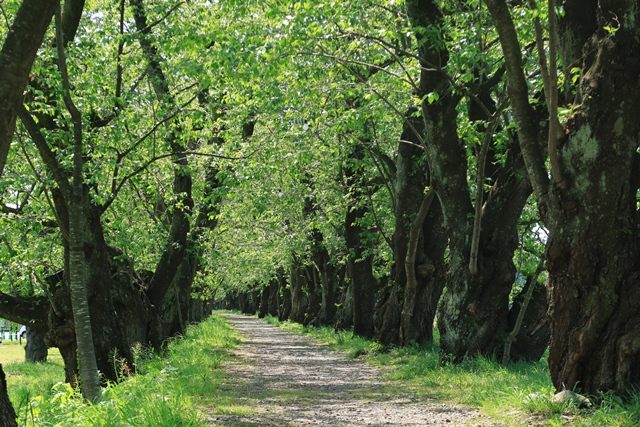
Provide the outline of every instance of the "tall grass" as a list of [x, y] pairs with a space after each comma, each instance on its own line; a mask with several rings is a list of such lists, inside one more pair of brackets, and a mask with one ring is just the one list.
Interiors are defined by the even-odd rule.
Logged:
[[12, 398], [21, 426], [70, 426], [85, 427], [137, 426], [144, 427], [177, 426], [198, 426], [207, 424], [205, 419], [208, 413], [216, 412], [216, 407], [224, 408], [228, 399], [220, 390], [224, 375], [220, 367], [224, 360], [229, 357], [229, 350], [237, 344], [238, 338], [224, 320], [215, 316], [202, 323], [188, 328], [185, 336], [170, 342], [164, 355], [160, 356], [139, 350], [136, 362], [137, 374], [117, 384], [110, 384], [104, 389], [100, 403], [90, 404], [82, 399], [77, 390], [62, 382], [40, 386], [34, 383], [40, 381], [51, 381], [54, 365], [38, 365], [14, 364], [6, 366], [8, 371], [27, 383], [21, 392], [15, 385], [9, 385]]
[[543, 425], [556, 426], [570, 425], [599, 427], [603, 426], [634, 427], [640, 425], [640, 392], [630, 391], [628, 398], [624, 400], [612, 394], [594, 397], [598, 404], [592, 410], [581, 410], [569, 404], [559, 404], [551, 401], [554, 391], [548, 371], [546, 359], [533, 363], [511, 363], [505, 366], [493, 360], [480, 357], [468, 360], [458, 365], [440, 365], [438, 345], [415, 345], [384, 350], [379, 343], [353, 335], [351, 331], [338, 331], [325, 327], [309, 327], [290, 322], [280, 322], [274, 318], [267, 318], [268, 322], [294, 332], [309, 335], [337, 350], [345, 352], [349, 357], [361, 357], [363, 361], [382, 368], [393, 389], [400, 393], [407, 391], [431, 400], [443, 401], [470, 406], [506, 425], [513, 426]]

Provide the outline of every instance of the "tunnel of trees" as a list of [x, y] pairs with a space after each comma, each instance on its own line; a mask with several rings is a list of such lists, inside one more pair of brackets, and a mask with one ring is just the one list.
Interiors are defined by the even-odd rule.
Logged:
[[635, 0], [470, 0], [450, 2], [436, 0], [272, 1], [265, 2], [124, 0], [13, 0], [2, 2], [0, 82], [0, 317], [29, 326], [30, 360], [37, 360], [44, 347], [57, 347], [63, 356], [67, 382], [80, 383], [86, 398], [95, 399], [99, 383], [94, 366], [106, 381], [134, 371], [132, 347], [141, 344], [161, 352], [166, 341], [219, 307], [352, 331], [388, 346], [438, 342], [443, 364], [481, 355], [502, 360], [539, 360], [548, 348], [549, 371], [555, 387], [593, 393], [612, 390], [620, 394], [640, 384], [640, 218], [638, 200], [640, 175], [640, 8]]

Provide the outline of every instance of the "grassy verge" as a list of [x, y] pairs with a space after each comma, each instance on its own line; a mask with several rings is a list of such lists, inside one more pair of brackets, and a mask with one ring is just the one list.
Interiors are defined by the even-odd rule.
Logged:
[[640, 393], [632, 393], [627, 403], [612, 395], [601, 396], [599, 405], [593, 410], [580, 410], [574, 406], [552, 403], [553, 390], [545, 360], [535, 363], [512, 363], [506, 366], [484, 358], [471, 359], [459, 365], [441, 366], [439, 362], [439, 351], [436, 345], [400, 347], [385, 351], [379, 343], [355, 336], [349, 331], [335, 331], [331, 328], [306, 327], [292, 322], [281, 322], [271, 317], [266, 321], [296, 333], [309, 335], [337, 350], [344, 352], [351, 357], [361, 357], [365, 362], [384, 368], [390, 381], [397, 390], [409, 390], [418, 395], [433, 399], [471, 406], [507, 425], [529, 425], [533, 424], [555, 426], [569, 425], [576, 426], [609, 426], [630, 427], [640, 425]]
[[138, 374], [119, 383], [110, 385], [104, 389], [103, 398], [98, 404], [88, 404], [79, 397], [77, 391], [60, 381], [63, 377], [61, 364], [51, 363], [31, 365], [21, 363], [7, 364], [6, 369], [9, 375], [9, 389], [21, 426], [126, 426], [197, 426], [206, 425], [205, 416], [218, 413], [246, 413], [249, 409], [237, 405], [237, 400], [221, 391], [224, 386], [224, 373], [219, 367], [229, 356], [229, 352], [238, 342], [238, 337], [222, 318], [214, 316], [204, 322], [188, 328], [185, 336], [169, 343], [166, 354], [159, 356], [140, 351], [136, 362]]

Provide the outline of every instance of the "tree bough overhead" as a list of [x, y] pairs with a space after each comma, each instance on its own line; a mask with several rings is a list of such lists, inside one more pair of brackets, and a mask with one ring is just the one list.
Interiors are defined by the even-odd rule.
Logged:
[[506, 363], [547, 359], [555, 389], [625, 393], [640, 385], [640, 312], [638, 308], [640, 151], [640, 7], [635, 0], [467, 0], [458, 2], [399, 0], [225, 2], [140, 0], [43, 2], [36, 0], [8, 0], [0, 4], [6, 24], [0, 32], [0, 317], [29, 327], [28, 358], [46, 357], [45, 346], [61, 349], [67, 382], [79, 383], [90, 401], [100, 394], [98, 377], [114, 382], [135, 371], [135, 347], [164, 351], [168, 341], [218, 307], [350, 331], [388, 346], [437, 345], [442, 365], [484, 356]]

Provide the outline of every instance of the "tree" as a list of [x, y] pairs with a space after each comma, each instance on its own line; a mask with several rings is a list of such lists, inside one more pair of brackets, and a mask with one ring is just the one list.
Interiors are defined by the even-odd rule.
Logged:
[[69, 195], [71, 202], [68, 207], [69, 217], [69, 286], [71, 293], [71, 301], [73, 312], [74, 326], [77, 345], [77, 355], [79, 367], [80, 385], [84, 397], [90, 401], [98, 401], [100, 394], [100, 390], [87, 293], [87, 285], [85, 275], [86, 269], [84, 255], [86, 241], [83, 209], [84, 205], [83, 199], [85, 182], [83, 175], [83, 123], [82, 115], [72, 99], [70, 84], [64, 48], [65, 44], [63, 37], [61, 12], [59, 7], [55, 13], [56, 39], [58, 68], [62, 79], [64, 103], [73, 121], [73, 179]]
[[[640, 84], [637, 77], [640, 72], [640, 63], [634, 53], [640, 49], [639, 10], [635, 1], [565, 1], [561, 32], [557, 23], [555, 1], [548, 1], [549, 36], [548, 59], [544, 48], [540, 50], [540, 62], [546, 66], [547, 104], [551, 121], [558, 121], [557, 53], [560, 47], [566, 71], [579, 68], [574, 85], [570, 84], [570, 75], [564, 74], [568, 90], [564, 94], [564, 105], [572, 110], [559, 131], [550, 130], [547, 147], [539, 143], [523, 63], [521, 50], [513, 19], [505, 1], [487, 0], [486, 4], [493, 17], [505, 57], [509, 82], [509, 94], [517, 122], [520, 145], [541, 213], [550, 232], [549, 245], [546, 256], [550, 283], [550, 322], [552, 334], [549, 361], [552, 379], [557, 389], [577, 388], [589, 393], [612, 390], [622, 393], [640, 380], [636, 368], [640, 351], [638, 332], [637, 287], [634, 283], [638, 273], [638, 237], [633, 231], [637, 226], [637, 158], [639, 123], [633, 119], [640, 111]], [[551, 166], [550, 175], [545, 163], [548, 158]]]
[[[449, 258], [446, 286], [439, 308], [438, 324], [443, 359], [457, 361], [476, 354], [491, 355], [500, 351], [506, 334], [510, 292], [515, 278], [513, 255], [518, 243], [517, 226], [519, 218], [531, 191], [516, 141], [512, 140], [502, 152], [503, 162], [496, 162], [497, 149], [490, 149], [494, 140], [501, 111], [493, 97], [502, 74], [499, 68], [492, 75], [477, 64], [468, 84], [461, 84], [452, 79], [448, 70], [451, 57], [446, 42], [446, 28], [443, 12], [435, 1], [413, 1], [406, 4], [418, 43], [421, 71], [420, 80], [421, 108], [425, 131], [424, 141], [430, 172], [430, 183], [441, 203], [449, 246]], [[467, 148], [459, 134], [458, 108], [464, 95], [469, 98], [467, 107], [471, 121], [480, 124], [482, 138], [480, 147], [474, 150], [476, 167], [475, 208], [472, 202], [473, 191], [468, 182], [468, 169]], [[491, 185], [485, 194], [485, 184]], [[484, 172], [489, 164], [489, 173]]]

